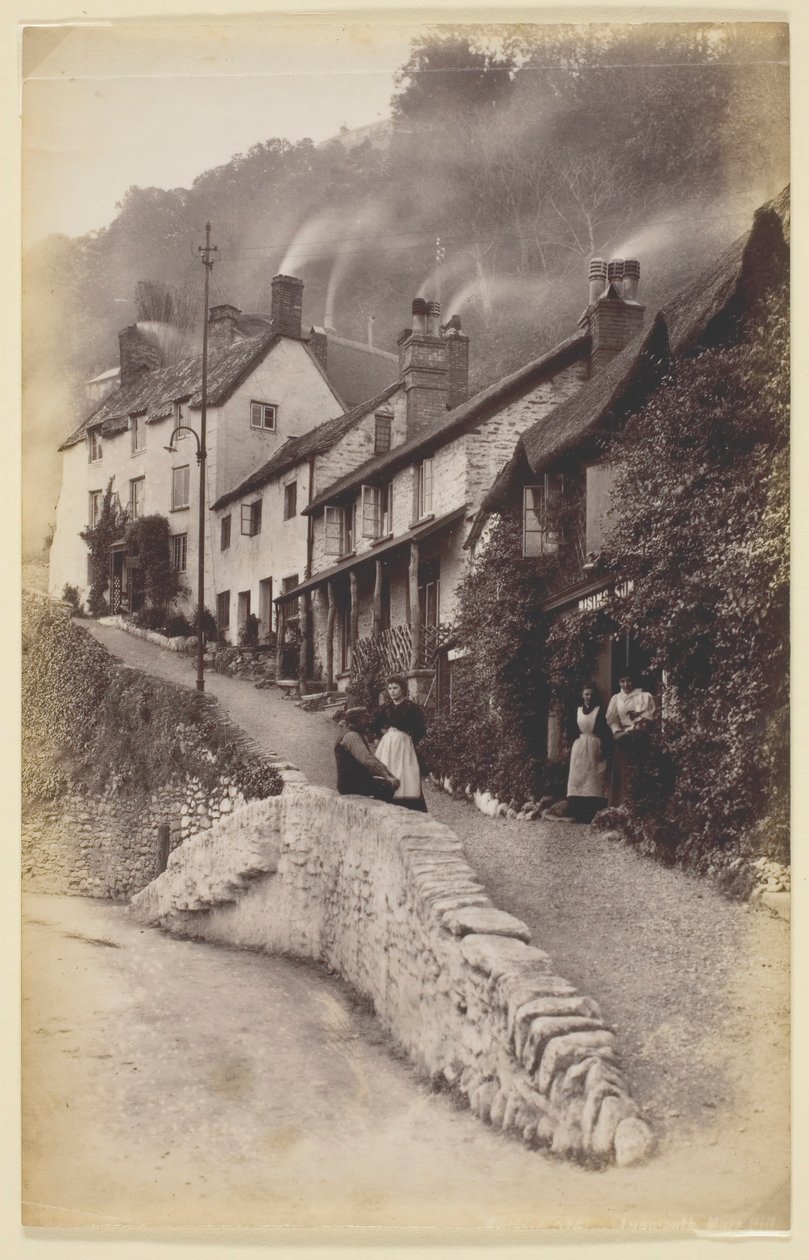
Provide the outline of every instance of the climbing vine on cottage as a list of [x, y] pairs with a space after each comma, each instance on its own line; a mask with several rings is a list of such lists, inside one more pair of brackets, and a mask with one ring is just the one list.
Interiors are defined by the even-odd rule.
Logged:
[[436, 716], [423, 747], [433, 773], [451, 780], [456, 789], [488, 789], [504, 800], [523, 804], [548, 786], [543, 759], [548, 695], [542, 647], [548, 625], [539, 608], [552, 562], [546, 559], [526, 560], [522, 558], [522, 531], [519, 513], [497, 518], [484, 551], [461, 582], [455, 635], [465, 654], [456, 664], [451, 712]]
[[101, 510], [96, 524], [81, 531], [80, 536], [89, 549], [91, 582], [87, 603], [89, 614], [94, 617], [104, 616], [109, 610], [107, 595], [109, 584], [109, 560], [111, 547], [121, 535], [128, 516], [121, 507], [117, 494], [113, 491], [113, 479], [109, 480], [103, 496]]

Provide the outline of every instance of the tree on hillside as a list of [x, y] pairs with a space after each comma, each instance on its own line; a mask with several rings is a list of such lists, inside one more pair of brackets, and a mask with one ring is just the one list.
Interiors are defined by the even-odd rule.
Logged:
[[441, 125], [449, 112], [460, 115], [496, 109], [511, 96], [513, 63], [509, 56], [502, 56], [482, 45], [473, 30], [439, 26], [413, 42], [409, 59], [395, 77], [396, 90], [391, 103], [394, 121]]

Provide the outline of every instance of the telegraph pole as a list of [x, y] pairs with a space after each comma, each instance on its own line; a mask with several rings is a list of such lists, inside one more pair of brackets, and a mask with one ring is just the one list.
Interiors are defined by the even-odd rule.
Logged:
[[197, 680], [196, 685], [197, 691], [204, 691], [204, 646], [203, 615], [205, 604], [204, 560], [206, 509], [206, 461], [207, 379], [208, 355], [209, 279], [217, 247], [210, 244], [211, 224], [207, 221], [205, 229], [205, 245], [198, 248], [204, 268], [204, 307], [202, 367], [201, 412], [198, 459], [200, 473], [199, 478], [198, 572]]

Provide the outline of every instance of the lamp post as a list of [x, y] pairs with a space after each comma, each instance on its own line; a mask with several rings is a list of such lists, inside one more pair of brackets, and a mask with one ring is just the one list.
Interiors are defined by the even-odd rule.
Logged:
[[207, 384], [208, 355], [209, 279], [217, 247], [210, 244], [211, 223], [207, 221], [205, 231], [205, 245], [197, 247], [205, 270], [204, 289], [202, 368], [200, 411], [200, 433], [183, 424], [174, 427], [167, 450], [175, 453], [174, 438], [180, 432], [191, 433], [197, 442], [197, 460], [199, 467], [198, 566], [197, 672], [196, 687], [199, 692], [205, 691], [204, 676], [204, 635], [203, 631], [204, 595], [204, 558], [206, 503], [206, 481], [205, 476], [206, 460]]
[[204, 442], [204, 427], [202, 427], [203, 434], [202, 439], [194, 429], [187, 425], [181, 424], [173, 429], [169, 443], [164, 449], [170, 453], [176, 453], [175, 439], [180, 435], [190, 434], [195, 439], [197, 446], [196, 457], [199, 468], [199, 517], [198, 550], [199, 555], [198, 576], [197, 674], [196, 687], [198, 691], [204, 691], [204, 638], [203, 634], [204, 582], [205, 469], [206, 453]]

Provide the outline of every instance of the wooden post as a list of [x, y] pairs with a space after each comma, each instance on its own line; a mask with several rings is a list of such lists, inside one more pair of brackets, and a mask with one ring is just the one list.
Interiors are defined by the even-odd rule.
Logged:
[[350, 663], [353, 663], [354, 651], [358, 636], [358, 623], [359, 615], [358, 592], [358, 581], [356, 571], [352, 569], [350, 575], [350, 646], [351, 652]]
[[328, 608], [326, 628], [326, 686], [329, 691], [334, 690], [334, 631], [336, 612], [336, 606], [333, 581], [328, 581], [327, 586]]
[[283, 666], [283, 649], [286, 619], [286, 607], [284, 601], [277, 603], [276, 626], [276, 681], [280, 680], [282, 676]]
[[418, 669], [421, 662], [421, 625], [418, 589], [419, 547], [417, 541], [412, 541], [410, 551], [409, 575], [410, 617], [411, 641], [411, 669]]
[[309, 600], [308, 591], [299, 596], [298, 604], [299, 610], [300, 639], [299, 656], [299, 695], [306, 695], [307, 670], [309, 638], [310, 629], [309, 624]]
[[377, 558], [375, 562], [375, 580], [373, 602], [373, 634], [375, 637], [380, 635], [382, 628], [382, 560]]

